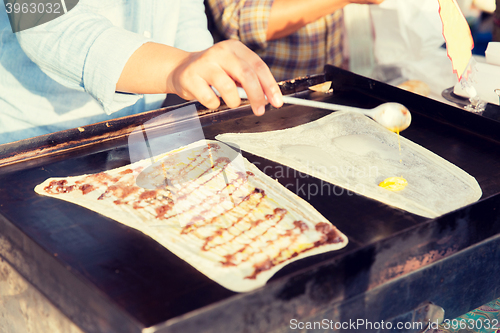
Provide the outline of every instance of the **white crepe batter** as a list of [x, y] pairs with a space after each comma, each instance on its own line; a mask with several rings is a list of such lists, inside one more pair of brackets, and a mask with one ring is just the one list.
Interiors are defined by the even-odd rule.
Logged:
[[[398, 208], [426, 217], [435, 217], [462, 207], [476, 201], [481, 197], [482, 191], [474, 178], [456, 166], [424, 148], [401, 136], [401, 157], [400, 155], [397, 134], [389, 131], [373, 121], [362, 115], [346, 112], [335, 112], [316, 121], [288, 129], [261, 133], [224, 134], [217, 136], [218, 140], [235, 144], [244, 150], [288, 166], [299, 171]], [[399, 191], [392, 191], [378, 186], [389, 177], [402, 177], [407, 181], [407, 185]]]

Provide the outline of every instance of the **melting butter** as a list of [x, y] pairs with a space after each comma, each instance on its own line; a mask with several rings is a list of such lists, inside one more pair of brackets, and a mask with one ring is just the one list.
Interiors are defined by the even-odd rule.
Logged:
[[399, 152], [400, 158], [400, 163], [402, 163], [402, 155], [401, 146], [400, 133], [399, 129], [397, 129], [398, 141]]
[[400, 159], [400, 163], [402, 163], [402, 152], [401, 147], [400, 132], [399, 128], [395, 128], [397, 127], [393, 128], [388, 128], [388, 130], [397, 134], [398, 136], [398, 143]]
[[389, 177], [380, 183], [379, 186], [385, 189], [392, 191], [399, 191], [404, 189], [408, 184], [407, 180], [402, 177]]

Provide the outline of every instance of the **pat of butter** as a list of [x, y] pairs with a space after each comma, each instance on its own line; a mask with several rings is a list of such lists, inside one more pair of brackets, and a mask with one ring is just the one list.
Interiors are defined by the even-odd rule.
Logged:
[[404, 189], [408, 184], [408, 183], [404, 178], [400, 177], [389, 177], [380, 183], [379, 186], [385, 189], [392, 191], [399, 191]]

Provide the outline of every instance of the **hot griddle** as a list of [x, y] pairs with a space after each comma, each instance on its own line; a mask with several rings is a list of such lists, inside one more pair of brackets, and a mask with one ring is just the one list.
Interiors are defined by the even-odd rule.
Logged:
[[[376, 321], [400, 318], [426, 302], [436, 303], [445, 309], [447, 318], [453, 318], [500, 295], [500, 109], [490, 104], [483, 115], [473, 114], [328, 65], [323, 74], [281, 83], [282, 92], [304, 98], [368, 108], [388, 101], [401, 102], [412, 112], [412, 124], [402, 135], [453, 163], [475, 177], [482, 188], [483, 196], [478, 202], [435, 219], [429, 219], [412, 214], [333, 186], [321, 195], [308, 196], [306, 189], [312, 184], [323, 185], [319, 180], [260, 157], [243, 152], [245, 157], [309, 202], [322, 214], [348, 236], [350, 242], [344, 249], [307, 258], [290, 264], [276, 274], [264, 287], [249, 293], [237, 294], [226, 289], [207, 278], [144, 234], [91, 211], [64, 201], [37, 195], [32, 189], [49, 177], [71, 176], [99, 172], [130, 164], [126, 138], [132, 130], [146, 121], [176, 108], [163, 109], [84, 127], [84, 131], [73, 129], [0, 146], [0, 255], [82, 329], [88, 332], [139, 332], [147, 327], [147, 332], [250, 332], [292, 331], [289, 320], [329, 320], [344, 321], [361, 319]], [[287, 105], [279, 109], [269, 108], [263, 117], [255, 117], [247, 104], [232, 110], [223, 107], [211, 112], [195, 102], [206, 139], [213, 139], [217, 134], [229, 132], [255, 132], [287, 128], [318, 119], [331, 111]], [[182, 118], [156, 126], [153, 131], [182, 134]], [[329, 80], [333, 81], [331, 93], [310, 92], [307, 87]]]

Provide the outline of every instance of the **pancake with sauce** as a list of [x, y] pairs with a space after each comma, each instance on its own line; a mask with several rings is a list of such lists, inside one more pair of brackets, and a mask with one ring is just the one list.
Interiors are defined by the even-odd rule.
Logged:
[[152, 238], [205, 275], [228, 289], [239, 292], [247, 291], [263, 286], [272, 275], [286, 264], [308, 256], [340, 249], [347, 245], [347, 238], [309, 204], [266, 175], [229, 147], [219, 142], [203, 140], [155, 158], [154, 164], [149, 159], [97, 174], [60, 178], [51, 178], [34, 188], [37, 193], [74, 203], [92, 210], [142, 232]]
[[[451, 163], [401, 136], [401, 154], [398, 147], [398, 134], [389, 131], [367, 117], [356, 113], [337, 111], [315, 121], [292, 128], [270, 132], [258, 133], [223, 134], [215, 138], [221, 141], [237, 145], [242, 149], [251, 153], [282, 164], [325, 181], [365, 196], [418, 215], [433, 218], [475, 202], [481, 197], [482, 192], [476, 180], [471, 176]], [[399, 191], [392, 191], [379, 186], [383, 181], [395, 176], [403, 178], [407, 181], [407, 185]]]

